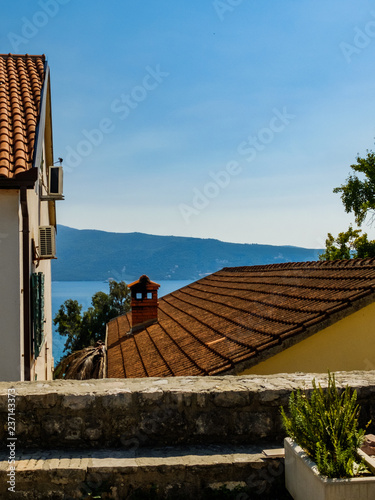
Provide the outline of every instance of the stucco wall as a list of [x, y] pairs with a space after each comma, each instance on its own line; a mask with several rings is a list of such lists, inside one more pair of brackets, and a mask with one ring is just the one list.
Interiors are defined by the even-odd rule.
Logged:
[[[23, 364], [23, 334], [24, 328], [23, 319], [24, 315], [23, 306], [22, 241], [22, 217], [20, 205], [20, 190], [13, 189], [11, 190], [1, 190], [0, 195], [0, 293], [0, 344], [0, 380], [5, 381], [23, 380], [24, 375]], [[38, 185], [36, 189], [27, 191], [27, 199], [29, 219], [30, 272], [43, 272], [45, 276], [45, 342], [38, 358], [35, 363], [31, 360], [31, 379], [51, 380], [53, 375], [52, 338], [51, 276], [51, 270], [50, 259], [32, 263], [31, 244], [31, 238], [38, 244], [38, 231], [39, 225], [49, 225], [48, 202], [39, 202]]]
[[[310, 387], [314, 374], [299, 374], [270, 376], [182, 377], [159, 379], [115, 379], [82, 381], [22, 382], [9, 384], [0, 382], [0, 419], [4, 424], [7, 420], [7, 390], [14, 387], [16, 395], [16, 432], [18, 449], [118, 448], [133, 449], [140, 447], [224, 444], [282, 443], [284, 432], [281, 425], [280, 406], [287, 405], [290, 392], [297, 388]], [[375, 372], [337, 373], [337, 381], [357, 389], [359, 402], [362, 406], [361, 425], [365, 425], [371, 418], [375, 423]], [[1, 442], [5, 442], [7, 435], [5, 426], [0, 425]], [[327, 376], [315, 375], [325, 386]]]
[[19, 215], [19, 190], [1, 190], [0, 195], [0, 274], [1, 278], [0, 297], [0, 380], [21, 380], [21, 374], [21, 316], [20, 312], [21, 302], [21, 280], [19, 258], [20, 260], [20, 238]]
[[[44, 298], [44, 304], [45, 318], [44, 329], [45, 341], [38, 357], [31, 365], [31, 379], [44, 380], [51, 380], [53, 375], [52, 338], [52, 316], [51, 293], [51, 261], [47, 259], [38, 261], [31, 263], [31, 268], [32, 272], [43, 272], [45, 277]], [[27, 191], [28, 202], [30, 233], [30, 238], [34, 240], [37, 246], [39, 243], [39, 226], [50, 225], [48, 205], [48, 201], [44, 200], [40, 200], [39, 192], [41, 191], [46, 194], [47, 177], [46, 174], [46, 166], [44, 163], [41, 168], [40, 177], [40, 182], [35, 184], [35, 189]]]
[[332, 371], [347, 370], [375, 370], [375, 303], [368, 305], [315, 334], [249, 369], [245, 370], [242, 374], [260, 374], [291, 373], [298, 371], [326, 373], [328, 369]]

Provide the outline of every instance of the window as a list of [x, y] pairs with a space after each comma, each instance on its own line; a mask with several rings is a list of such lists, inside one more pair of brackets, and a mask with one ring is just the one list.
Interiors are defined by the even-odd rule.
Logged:
[[149, 300], [153, 298], [152, 296], [152, 292], [148, 292], [147, 295], [147, 299], [149, 299]]
[[43, 344], [44, 340], [44, 323], [45, 319], [44, 314], [44, 274], [41, 272], [37, 273], [33, 273], [31, 277], [31, 284], [32, 320], [34, 336], [34, 347], [35, 359], [39, 356], [41, 348]]
[[142, 294], [143, 293], [139, 292], [137, 293], [136, 294], [136, 299], [138, 300], [142, 300]]

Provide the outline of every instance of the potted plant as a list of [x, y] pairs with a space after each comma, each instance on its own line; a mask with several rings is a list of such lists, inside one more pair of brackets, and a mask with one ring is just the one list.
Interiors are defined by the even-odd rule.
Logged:
[[289, 401], [289, 416], [281, 409], [283, 423], [289, 438], [285, 438], [285, 469], [286, 487], [295, 500], [366, 500], [375, 499], [375, 477], [373, 473], [373, 460], [359, 450], [364, 440], [365, 430], [359, 429], [358, 420], [360, 409], [357, 403], [357, 393], [347, 386], [342, 392], [337, 389], [334, 375], [328, 374], [328, 386], [325, 391], [313, 381], [313, 389], [310, 395], [301, 390], [291, 394]]

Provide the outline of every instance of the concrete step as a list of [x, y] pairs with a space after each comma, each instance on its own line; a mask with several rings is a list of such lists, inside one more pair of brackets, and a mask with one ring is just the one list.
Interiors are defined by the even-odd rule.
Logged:
[[[263, 448], [274, 449], [278, 446], [268, 444], [264, 447], [254, 446], [207, 446], [155, 448], [151, 449], [137, 448], [125, 450], [90, 450], [68, 451], [63, 450], [43, 451], [26, 451], [16, 456], [15, 471], [10, 470], [9, 456], [2, 453], [0, 457], [0, 499], [44, 499], [111, 498], [116, 500], [129, 499], [176, 499], [232, 498], [239, 500], [246, 500], [254, 497], [276, 499], [289, 498], [284, 492], [284, 472], [283, 459], [278, 452], [263, 453]], [[14, 491], [8, 490], [14, 483]]]

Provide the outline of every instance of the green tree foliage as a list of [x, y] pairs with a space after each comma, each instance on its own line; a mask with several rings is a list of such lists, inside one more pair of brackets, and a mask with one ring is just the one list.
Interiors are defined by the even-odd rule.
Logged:
[[[357, 157], [357, 163], [350, 166], [353, 172], [346, 180], [346, 183], [334, 189], [333, 193], [341, 193], [341, 198], [345, 208], [346, 212], [353, 212], [355, 216], [355, 220], [359, 228], [369, 214], [372, 222], [375, 214], [375, 153], [368, 150], [366, 158]], [[330, 232], [327, 236], [325, 252], [319, 256], [319, 260], [328, 260], [375, 257], [375, 240], [368, 240], [367, 232], [362, 234], [360, 229], [353, 229], [351, 225], [346, 232], [341, 232], [335, 239]], [[356, 173], [361, 174], [361, 180]]]
[[[367, 151], [367, 156], [364, 158], [357, 157], [357, 163], [350, 166], [354, 173], [349, 175], [345, 184], [334, 189], [334, 193], [341, 193], [341, 198], [345, 208], [346, 212], [354, 212], [356, 222], [360, 227], [369, 213], [373, 217], [375, 213], [375, 153], [371, 151]], [[364, 174], [364, 179], [359, 178], [356, 173]]]
[[82, 313], [82, 307], [77, 300], [67, 299], [60, 308], [54, 319], [54, 324], [57, 325], [57, 330], [60, 335], [67, 337], [64, 349], [65, 356], [90, 346], [94, 346], [99, 341], [105, 341], [106, 323], [113, 318], [129, 311], [130, 307], [130, 292], [124, 281], [118, 282], [112, 279], [109, 283], [109, 294], [102, 292], [98, 292], [93, 295], [91, 302], [92, 306]]
[[360, 258], [375, 257], [375, 240], [369, 241], [366, 233], [361, 235], [361, 230], [358, 229], [354, 230], [351, 225], [348, 230], [349, 231], [339, 233], [336, 239], [329, 232], [326, 241], [326, 248], [325, 252], [319, 255], [319, 260], [334, 260], [341, 259]]
[[341, 392], [336, 388], [334, 375], [328, 373], [328, 387], [325, 391], [313, 381], [313, 389], [310, 396], [304, 391], [299, 391], [291, 394], [289, 401], [289, 418], [283, 408], [280, 409], [285, 429], [290, 437], [296, 441], [316, 463], [320, 473], [329, 477], [341, 478], [354, 476], [367, 471], [356, 452], [363, 442], [365, 431], [358, 428], [359, 407], [356, 402], [357, 398], [356, 391], [352, 391], [348, 386]]

